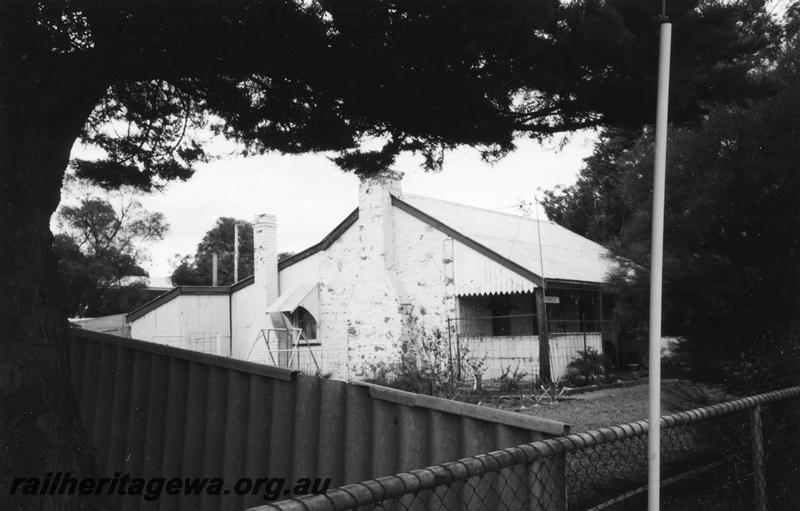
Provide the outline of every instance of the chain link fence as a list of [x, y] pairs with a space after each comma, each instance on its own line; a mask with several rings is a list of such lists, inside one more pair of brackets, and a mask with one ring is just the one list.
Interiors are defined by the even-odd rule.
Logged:
[[[640, 421], [540, 441], [395, 475], [344, 486], [327, 493], [283, 501], [257, 508], [261, 510], [301, 511], [380, 510], [394, 511], [565, 510], [610, 510], [645, 509], [647, 494], [647, 421]], [[662, 510], [772, 510], [795, 509], [800, 495], [800, 473], [799, 465], [800, 437], [797, 424], [800, 386], [661, 417]]]
[[209, 354], [226, 356], [228, 354], [230, 342], [230, 335], [214, 332], [188, 332], [181, 335], [155, 335], [148, 339], [152, 342], [183, 349]]

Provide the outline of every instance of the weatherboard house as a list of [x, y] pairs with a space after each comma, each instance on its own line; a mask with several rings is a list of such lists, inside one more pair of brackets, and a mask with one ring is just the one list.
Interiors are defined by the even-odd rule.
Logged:
[[254, 275], [227, 287], [179, 286], [126, 315], [131, 337], [253, 361], [327, 373], [342, 379], [370, 378], [378, 370], [398, 361], [404, 348], [424, 334], [447, 344], [446, 352], [463, 354], [466, 347], [473, 359], [479, 359], [484, 378], [496, 377], [509, 368], [535, 375], [538, 369], [538, 336], [547, 332], [554, 375], [562, 374], [578, 350], [614, 348], [613, 295], [603, 284], [613, 264], [603, 247], [556, 224], [420, 196], [402, 194], [400, 174], [391, 171], [360, 181], [358, 207], [318, 244], [278, 262], [276, 240], [277, 221], [273, 215], [258, 215], [254, 222]]

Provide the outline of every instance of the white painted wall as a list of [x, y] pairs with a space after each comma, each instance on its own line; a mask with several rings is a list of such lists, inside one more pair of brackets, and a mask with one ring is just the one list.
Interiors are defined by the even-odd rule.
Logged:
[[279, 287], [280, 293], [290, 290], [295, 286], [309, 282], [318, 282], [320, 273], [320, 251], [284, 269], [279, 272]]
[[263, 362], [265, 353], [265, 347], [259, 347], [255, 341], [259, 330], [256, 328], [257, 320], [266, 313], [258, 310], [258, 304], [257, 295], [259, 291], [255, 285], [249, 285], [231, 294], [231, 307], [233, 331], [232, 351], [231, 356], [240, 359]]
[[380, 312], [381, 307], [368, 304], [362, 298], [361, 289], [369, 287], [370, 281], [374, 280], [374, 271], [366, 270], [361, 267], [358, 224], [354, 224], [346, 231], [326, 250], [319, 253], [320, 295], [320, 316], [317, 320], [318, 341], [322, 344], [321, 348], [330, 349], [327, 358], [337, 368], [332, 377], [340, 379], [350, 379], [367, 361], [367, 352], [361, 353], [353, 347], [351, 341], [358, 336], [361, 318], [369, 318]]
[[174, 337], [180, 338], [181, 332], [180, 307], [179, 303], [180, 295], [174, 299], [154, 309], [130, 323], [132, 338], [152, 342], [159, 342], [153, 339], [161, 338]]
[[412, 306], [411, 313], [424, 328], [429, 333], [436, 329], [446, 332], [448, 314], [446, 298], [446, 276], [444, 259], [445, 253], [445, 241], [449, 238], [443, 233], [401, 210], [394, 208], [395, 242], [398, 278], [408, 293], [408, 301]]
[[181, 295], [149, 312], [131, 323], [131, 338], [214, 354], [227, 355], [230, 332], [228, 301], [228, 295]]

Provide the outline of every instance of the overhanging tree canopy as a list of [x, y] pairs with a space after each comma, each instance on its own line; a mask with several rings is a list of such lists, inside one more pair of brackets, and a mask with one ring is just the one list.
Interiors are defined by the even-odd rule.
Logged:
[[[205, 157], [202, 148], [191, 139], [191, 129], [211, 120], [217, 132], [242, 142], [246, 151], [337, 151], [336, 162], [344, 169], [367, 175], [389, 166], [401, 150], [423, 153], [426, 167], [437, 168], [446, 149], [462, 144], [478, 147], [490, 159], [511, 151], [515, 134], [538, 136], [603, 124], [635, 125], [650, 120], [655, 89], [656, 14], [660, 2], [583, 0], [561, 4], [558, 0], [440, 1], [205, 1], [5, 0], [0, 5], [0, 164], [2, 303], [3, 400], [0, 411], [0, 437], [4, 443], [0, 474], [37, 474], [58, 470], [88, 473], [97, 461], [80, 427], [67, 381], [66, 326], [60, 311], [48, 220], [58, 204], [60, 183], [76, 138], [95, 144], [107, 153], [98, 161], [74, 161], [76, 172], [111, 187], [126, 183], [147, 188], [191, 176], [192, 166]], [[725, 3], [678, 0], [669, 3], [676, 34], [672, 120], [689, 122], [704, 112], [706, 101], [732, 99], [761, 90], [751, 69], [769, 40], [770, 26], [763, 15], [762, 2]], [[385, 142], [381, 150], [360, 151], [361, 142], [372, 137]], [[76, 505], [73, 497], [63, 497], [54, 507]], [[34, 499], [23, 506], [40, 507], [43, 501]]]
[[[800, 174], [797, 166], [800, 152], [800, 3], [788, 10], [781, 52], [769, 72], [779, 88], [773, 96], [740, 106], [716, 106], [698, 127], [671, 129], [669, 141], [665, 227], [664, 292], [664, 333], [685, 338], [684, 348], [691, 357], [688, 362], [694, 374], [736, 386], [743, 378], [730, 376], [746, 354], [766, 351], [770, 344], [794, 345], [800, 317]], [[636, 134], [609, 130], [600, 141], [574, 186], [548, 193], [545, 206], [552, 220], [612, 248], [623, 257], [624, 270], [611, 280], [622, 289], [621, 309], [629, 327], [646, 326], [648, 307], [653, 145], [652, 133]], [[749, 391], [763, 390], [766, 384], [787, 386], [797, 374], [797, 365], [789, 372], [789, 350], [781, 356], [760, 356], [749, 364], [753, 372], [761, 372], [760, 388], [749, 387]], [[770, 370], [779, 358], [786, 362], [781, 372]]]
[[[489, 158], [510, 151], [516, 133], [538, 136], [602, 124], [638, 125], [651, 119], [654, 97], [657, 5], [633, 0], [560, 2], [556, 0], [488, 2], [447, 0], [438, 2], [324, 1], [314, 2], [158, 2], [136, 1], [116, 3], [113, 8], [99, 1], [47, 2], [38, 7], [24, 2], [4, 2], [4, 19], [15, 20], [8, 28], [4, 62], [17, 78], [5, 91], [33, 100], [30, 87], [69, 78], [54, 92], [60, 106], [81, 110], [82, 138], [105, 149], [108, 157], [98, 162], [76, 161], [77, 172], [113, 186], [124, 181], [148, 188], [155, 181], [187, 177], [204, 152], [186, 133], [213, 114], [217, 131], [244, 143], [247, 151], [277, 150], [290, 153], [340, 151], [336, 161], [345, 169], [365, 174], [386, 167], [401, 150], [421, 151], [431, 169], [441, 163], [442, 150], [461, 144], [481, 147]], [[760, 16], [759, 1], [732, 5], [686, 0], [669, 5], [677, 33], [671, 119], [678, 123], [694, 121], [707, 110], [706, 102], [739, 98], [757, 93], [761, 84], [749, 73], [768, 40], [771, 25]], [[379, 137], [386, 142], [381, 151], [357, 151], [364, 137]], [[86, 124], [85, 108], [95, 108]]]

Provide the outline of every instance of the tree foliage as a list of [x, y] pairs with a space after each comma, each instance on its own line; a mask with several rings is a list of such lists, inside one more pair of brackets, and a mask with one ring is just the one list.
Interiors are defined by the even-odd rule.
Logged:
[[213, 253], [218, 255], [218, 285], [230, 285], [234, 283], [234, 255], [235, 225], [239, 224], [239, 279], [253, 275], [253, 232], [251, 224], [245, 221], [227, 217], [219, 217], [215, 224], [204, 236], [198, 245], [194, 257], [185, 256], [180, 259], [171, 276], [172, 285], [212, 285], [212, 265]]
[[575, 184], [565, 187], [559, 186], [552, 190], [545, 191], [542, 204], [548, 218], [600, 244], [608, 245], [616, 242], [622, 229], [633, 213], [623, 195], [622, 183], [624, 176], [620, 169], [631, 165], [632, 149], [642, 130], [609, 129], [601, 133], [592, 155], [587, 158]]
[[[246, 1], [158, 5], [145, 2], [125, 2], [110, 10], [94, 2], [52, 2], [35, 9], [17, 2], [5, 2], [5, 15], [17, 20], [10, 33], [19, 38], [9, 48], [25, 49], [29, 62], [98, 67], [104, 93], [81, 133], [82, 139], [105, 150], [105, 157], [97, 161], [74, 160], [78, 174], [110, 187], [125, 183], [147, 188], [190, 176], [194, 165], [206, 155], [191, 133], [210, 117], [214, 131], [242, 142], [245, 152], [281, 151], [287, 153], [335, 151], [334, 161], [346, 170], [367, 174], [387, 168], [402, 150], [422, 153], [426, 168], [440, 167], [445, 150], [462, 144], [479, 147], [486, 158], [497, 158], [512, 149], [514, 136], [521, 133], [536, 137], [596, 125], [637, 126], [651, 121], [655, 93], [658, 2], [624, 0], [559, 2], [554, 0], [400, 2], [336, 0], [263, 2]], [[708, 102], [746, 98], [763, 91], [762, 79], [751, 71], [771, 48], [769, 35], [774, 31], [759, 2], [706, 2], [685, 0], [670, 2], [670, 16], [675, 25], [672, 122], [692, 123], [708, 110]], [[22, 82], [34, 79], [27, 64], [12, 60]], [[383, 144], [379, 150], [361, 150], [363, 141], [379, 139]]]
[[[147, 273], [141, 266], [147, 257], [144, 244], [162, 239], [168, 230], [163, 214], [144, 210], [132, 189], [126, 189], [99, 197], [91, 195], [84, 186], [84, 193], [75, 204], [66, 204], [59, 209], [56, 218], [60, 233], [56, 235], [53, 246], [54, 251], [59, 260], [59, 269], [64, 285], [64, 304], [67, 312], [71, 317], [98, 316], [127, 312], [148, 299], [143, 282], [132, 277], [146, 277]], [[111, 200], [119, 202], [116, 209]]]
[[[800, 176], [796, 163], [800, 158], [800, 67], [798, 38], [790, 22], [779, 59], [775, 63], [771, 78], [780, 86], [776, 95], [741, 106], [716, 106], [701, 125], [695, 129], [672, 127], [668, 144], [664, 271], [664, 334], [686, 336], [694, 368], [710, 377], [720, 377], [726, 368], [733, 368], [766, 337], [791, 337], [800, 316], [800, 205]], [[576, 186], [549, 194], [547, 207], [554, 220], [612, 247], [621, 257], [622, 271], [611, 279], [623, 289], [621, 304], [629, 325], [645, 327], [648, 302], [653, 146], [651, 131], [632, 141], [626, 134], [607, 133], [584, 168]]]

